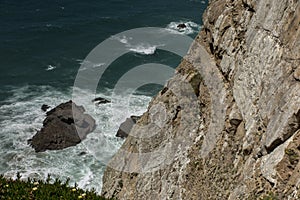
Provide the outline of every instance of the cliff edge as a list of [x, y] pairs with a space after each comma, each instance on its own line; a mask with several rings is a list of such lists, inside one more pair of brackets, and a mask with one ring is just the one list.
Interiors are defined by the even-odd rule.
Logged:
[[[300, 199], [300, 33], [300, 1], [296, 0], [211, 0], [203, 18], [204, 26], [192, 45], [188, 54], [177, 69], [176, 75], [171, 79], [163, 90], [151, 101], [148, 110], [136, 124], [120, 150], [111, 161], [104, 174], [102, 195], [108, 198], [128, 199], [255, 199], [271, 197], [281, 199]], [[114, 163], [121, 167], [117, 169], [112, 167]], [[146, 136], [148, 137], [133, 137], [134, 135]]]

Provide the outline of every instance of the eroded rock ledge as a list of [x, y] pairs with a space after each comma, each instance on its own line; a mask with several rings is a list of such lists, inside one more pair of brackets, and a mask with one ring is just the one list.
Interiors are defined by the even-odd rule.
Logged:
[[[151, 102], [148, 110], [133, 128], [130, 135], [154, 135], [150, 138], [137, 138], [129, 136], [120, 150], [110, 163], [120, 161], [120, 165], [132, 167], [139, 170], [142, 166], [136, 166], [139, 160], [134, 156], [121, 157], [123, 151], [137, 153], [152, 152], [169, 144], [173, 141], [179, 141], [190, 144], [188, 148], [182, 148], [178, 144], [176, 150], [170, 148], [160, 156], [156, 155], [157, 160], [165, 159], [166, 162], [156, 166], [153, 157], [142, 163], [148, 173], [131, 173], [125, 170], [119, 171], [109, 166], [104, 174], [102, 194], [106, 197], [121, 199], [255, 199], [267, 197], [282, 199], [300, 199], [300, 83], [299, 79], [300, 61], [300, 2], [296, 0], [211, 0], [203, 17], [204, 25], [189, 53], [177, 69], [177, 73], [167, 85]], [[166, 109], [165, 120], [159, 124], [159, 129], [153, 122], [152, 112], [162, 104]], [[196, 99], [179, 91], [186, 91], [185, 81], [189, 82], [196, 95]], [[193, 110], [181, 105], [187, 102], [190, 104], [195, 103]], [[207, 62], [207, 56], [213, 60]], [[206, 55], [202, 48], [206, 49]]]

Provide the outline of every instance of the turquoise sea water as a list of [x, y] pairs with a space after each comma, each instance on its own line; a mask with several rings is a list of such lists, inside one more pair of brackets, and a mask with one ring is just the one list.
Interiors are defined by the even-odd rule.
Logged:
[[[201, 17], [208, 1], [192, 0], [166, 0], [162, 1], [154, 0], [150, 1], [140, 0], [90, 0], [86, 1], [72, 0], [47, 0], [43, 1], [33, 0], [24, 1], [10, 0], [0, 0], [0, 140], [0, 172], [8, 176], [14, 176], [18, 170], [25, 177], [45, 178], [48, 173], [64, 178], [70, 177], [72, 183], [77, 182], [80, 187], [87, 188], [93, 187], [100, 191], [104, 164], [94, 157], [95, 152], [104, 159], [108, 159], [114, 154], [123, 142], [113, 137], [120, 123], [131, 114], [143, 114], [151, 98], [160, 87], [156, 86], [144, 87], [139, 94], [133, 95], [129, 107], [126, 100], [120, 102], [120, 108], [124, 104], [127, 108], [126, 113], [121, 108], [117, 109], [107, 105], [103, 105], [96, 110], [93, 116], [98, 122], [96, 131], [103, 133], [101, 137], [105, 137], [108, 142], [102, 143], [99, 135], [91, 133], [87, 139], [78, 146], [59, 151], [36, 153], [28, 146], [27, 142], [41, 126], [45, 115], [40, 108], [42, 104], [47, 104], [53, 107], [71, 98], [72, 87], [77, 73], [81, 64], [89, 52], [97, 45], [111, 36], [126, 30], [143, 27], [161, 27], [177, 31], [177, 25], [184, 22], [188, 27], [180, 33], [195, 37], [202, 24]], [[170, 53], [157, 50], [146, 49], [138, 49], [146, 54], [138, 55], [134, 51], [117, 60], [110, 68], [105, 79], [100, 86], [99, 95], [110, 98], [109, 93], [117, 79], [129, 68], [140, 64], [153, 62], [165, 64], [174, 68], [179, 64], [180, 58]], [[120, 117], [116, 120], [111, 118], [112, 112]], [[86, 101], [91, 100], [87, 94]]]

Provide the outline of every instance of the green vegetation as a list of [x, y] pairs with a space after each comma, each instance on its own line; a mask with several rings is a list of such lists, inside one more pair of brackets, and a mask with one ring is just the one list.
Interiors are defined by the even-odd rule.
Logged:
[[20, 180], [21, 176], [17, 173], [17, 179], [15, 180], [5, 178], [0, 174], [0, 199], [11, 200], [21, 199], [24, 200], [54, 200], [58, 199], [67, 200], [83, 199], [94, 200], [106, 200], [98, 195], [94, 190], [90, 191], [86, 191], [77, 187], [77, 184], [75, 187], [71, 187], [68, 185], [69, 179], [64, 183], [57, 179], [55, 179], [54, 183], [50, 183], [51, 178], [49, 175], [46, 181], [38, 181], [31, 179], [24, 181]]
[[293, 149], [286, 149], [285, 152], [286, 155], [288, 155], [289, 162], [293, 165], [296, 165], [299, 161], [299, 156], [295, 150]]
[[269, 194], [264, 196], [262, 199], [263, 200], [278, 200], [277, 196], [273, 193], [271, 191]]

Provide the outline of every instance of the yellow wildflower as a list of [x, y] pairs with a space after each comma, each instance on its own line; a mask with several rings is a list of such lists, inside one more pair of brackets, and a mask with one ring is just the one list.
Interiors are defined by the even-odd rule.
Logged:
[[76, 190], [76, 188], [73, 188], [72, 191], [75, 192]]
[[82, 197], [85, 197], [86, 195], [86, 193], [81, 194]]
[[34, 191], [35, 191], [39, 188], [35, 187], [31, 189], [33, 190]]
[[35, 182], [32, 184], [37, 185], [39, 184], [39, 182]]
[[78, 199], [82, 199], [83, 198], [80, 194], [80, 196], [78, 196]]

